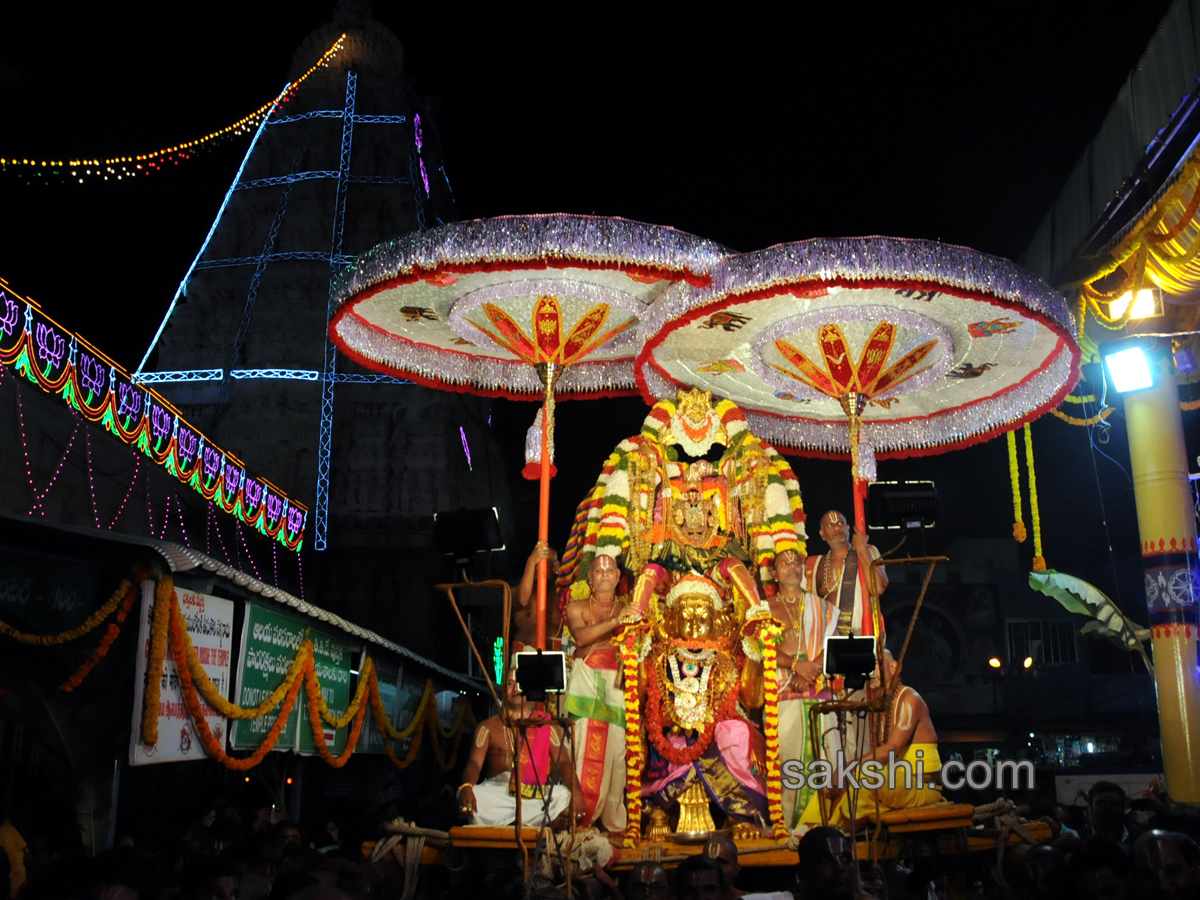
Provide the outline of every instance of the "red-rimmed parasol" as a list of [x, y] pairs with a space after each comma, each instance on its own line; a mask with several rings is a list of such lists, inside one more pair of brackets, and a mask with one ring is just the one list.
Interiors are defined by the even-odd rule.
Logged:
[[713, 269], [711, 285], [696, 288], [681, 285], [664, 294], [638, 326], [641, 349], [636, 364], [640, 390], [649, 402], [674, 394], [681, 387], [702, 387], [741, 405], [755, 434], [805, 455], [854, 459], [856, 526], [865, 531], [862, 500], [876, 454], [881, 458], [937, 454], [979, 442], [1016, 428], [1057, 405], [1077, 380], [1079, 357], [1073, 322], [1064, 298], [1036, 277], [1008, 261], [960, 247], [917, 240], [872, 237], [802, 241], [729, 257]]
[[[407, 235], [366, 252], [343, 275], [335, 293], [336, 309], [328, 329], [341, 351], [363, 365], [435, 387], [492, 396], [543, 400], [540, 541], [549, 538], [547, 521], [554, 398], [635, 394], [636, 323], [665, 290], [680, 281], [701, 289], [708, 284], [708, 271], [729, 252], [719, 244], [669, 228], [621, 219], [560, 214], [504, 217], [458, 223]], [[537, 647], [545, 647], [546, 565], [540, 564], [538, 576]]]

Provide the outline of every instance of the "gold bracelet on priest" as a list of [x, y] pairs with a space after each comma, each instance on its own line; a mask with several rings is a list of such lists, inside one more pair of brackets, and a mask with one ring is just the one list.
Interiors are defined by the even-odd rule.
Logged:
[[466, 782], [459, 786], [456, 794], [461, 795], [462, 790], [469, 787], [473, 789], [475, 783], [470, 782]]

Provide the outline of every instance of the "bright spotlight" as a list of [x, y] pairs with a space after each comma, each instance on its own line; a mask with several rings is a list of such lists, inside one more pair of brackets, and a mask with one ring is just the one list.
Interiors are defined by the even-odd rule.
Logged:
[[1146, 389], [1153, 386], [1154, 380], [1149, 360], [1141, 344], [1128, 344], [1120, 341], [1120, 346], [1103, 353], [1103, 359], [1113, 388], [1120, 393]]
[[988, 665], [994, 669], [998, 669], [1002, 667], [1002, 662], [998, 657], [994, 656], [988, 659]]
[[1031, 656], [1028, 656], [1023, 659], [1022, 664], [1023, 668], [1030, 669], [1033, 665], [1034, 661]]
[[1157, 289], [1149, 288], [1137, 291], [1136, 301], [1131, 292], [1127, 292], [1109, 304], [1109, 317], [1114, 318], [1121, 318], [1129, 308], [1132, 300], [1133, 307], [1129, 314], [1131, 319], [1143, 319], [1162, 315], [1163, 309], [1161, 294]]

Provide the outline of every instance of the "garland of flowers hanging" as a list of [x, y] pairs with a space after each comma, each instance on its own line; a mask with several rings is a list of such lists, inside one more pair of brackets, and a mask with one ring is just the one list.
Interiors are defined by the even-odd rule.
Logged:
[[1023, 543], [1027, 537], [1026, 527], [1023, 518], [1023, 507], [1020, 490], [1020, 478], [1019, 474], [1016, 435], [1014, 431], [1010, 431], [1006, 434], [1009, 464], [1009, 470], [1014, 511], [1013, 536], [1018, 543]]
[[787, 838], [788, 830], [783, 811], [780, 748], [778, 731], [779, 725], [777, 671], [777, 650], [782, 638], [782, 627], [772, 619], [760, 624], [757, 634], [762, 644], [763, 675], [764, 683], [764, 704], [763, 715], [766, 750], [766, 782], [769, 816], [776, 838], [781, 840]]
[[623, 670], [626, 732], [626, 788], [627, 826], [624, 841], [625, 847], [636, 847], [640, 841], [642, 808], [641, 782], [646, 753], [640, 726], [639, 701], [639, 648], [642, 629], [630, 625], [625, 627], [619, 644]]
[[70, 693], [85, 680], [100, 660], [104, 658], [119, 635], [123, 624], [127, 618], [138, 596], [137, 585], [125, 580], [122, 585], [126, 587], [125, 594], [117, 611], [114, 622], [109, 624], [101, 641], [81, 666], [72, 675], [59, 685], [59, 689]]
[[53, 635], [38, 635], [25, 633], [0, 620], [0, 634], [27, 645], [40, 646], [55, 646], [75, 640], [91, 632], [116, 611], [123, 598], [127, 596], [132, 587], [130, 580], [123, 580], [117, 589], [103, 605], [95, 611], [80, 625]]
[[[1107, 419], [1116, 411], [1116, 407], [1109, 406], [1102, 409], [1094, 415], [1086, 417], [1075, 417], [1056, 409], [1050, 410], [1051, 414], [1070, 425], [1086, 427]], [[1181, 407], [1188, 408], [1181, 403]]]
[[[228, 755], [213, 735], [208, 725], [199, 695], [192, 680], [184, 644], [187, 639], [183, 616], [176, 604], [171, 604], [169, 608], [171, 650], [178, 670], [181, 689], [186, 707], [207, 753], [227, 768], [236, 771], [245, 771], [258, 765], [269, 751], [274, 748], [294, 706], [304, 679], [300, 678], [295, 679], [285, 697], [270, 731], [259, 746], [248, 757], [238, 758]], [[302, 658], [302, 669], [306, 671], [312, 667], [312, 642], [306, 639], [301, 642], [297, 656]]]
[[322, 696], [316, 676], [315, 665], [310, 658], [310, 662], [305, 668], [305, 682], [307, 694], [307, 709], [315, 746], [322, 760], [332, 767], [337, 768], [343, 767], [353, 754], [361, 733], [367, 707], [363, 702], [363, 686], [369, 679], [360, 678], [358, 690], [355, 699], [357, 704], [352, 715], [348, 712], [342, 724], [333, 726], [339, 728], [352, 721], [351, 727], [344, 750], [336, 757], [330, 752], [321, 723], [333, 719]]
[[147, 671], [147, 681], [144, 699], [142, 731], [144, 743], [152, 746], [157, 743], [158, 731], [158, 714], [164, 663], [172, 608], [177, 601], [172, 579], [168, 576], [161, 579], [155, 589], [155, 602], [151, 627], [151, 638]]
[[1024, 427], [1026, 458], [1028, 473], [1030, 502], [1034, 552], [1033, 571], [1046, 571], [1046, 563], [1043, 553], [1041, 535], [1041, 525], [1031, 431], [1030, 426], [1027, 422]]
[[[177, 667], [186, 706], [208, 754], [229, 768], [243, 771], [256, 765], [275, 746], [303, 685], [306, 691], [308, 713], [317, 752], [326, 763], [337, 768], [344, 766], [356, 748], [369, 706], [380, 733], [395, 741], [415, 736], [403, 761], [396, 756], [389, 740], [383, 740], [385, 752], [394, 764], [404, 769], [415, 760], [424, 730], [428, 729], [439, 767], [448, 772], [456, 764], [464, 730], [476, 723], [468, 702], [462, 700], [453, 725], [443, 729], [436, 715], [434, 683], [428, 679], [415, 715], [403, 729], [396, 729], [388, 718], [379, 690], [376, 667], [371, 657], [364, 658], [356, 691], [344, 716], [334, 716], [321, 693], [311, 641], [304, 637], [284, 679], [260, 705], [244, 708], [226, 699], [209, 678], [190, 639], [172, 580], [167, 576], [158, 583], [151, 632], [149, 673], [143, 717], [143, 738], [148, 745], [157, 741], [157, 715], [165, 655], [168, 648]], [[202, 701], [225, 717], [235, 719], [258, 719], [279, 707], [270, 733], [250, 757], [242, 759], [229, 756], [212, 734], [204, 718]], [[351, 725], [346, 748], [336, 757], [329, 749], [320, 723], [325, 723], [336, 729]], [[453, 739], [449, 759], [445, 759], [437, 738]]]

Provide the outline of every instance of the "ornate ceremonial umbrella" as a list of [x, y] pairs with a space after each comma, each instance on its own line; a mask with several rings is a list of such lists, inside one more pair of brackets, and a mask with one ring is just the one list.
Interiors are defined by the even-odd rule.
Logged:
[[935, 454], [981, 442], [1014, 429], [1057, 405], [1077, 380], [1079, 359], [1073, 321], [1063, 297], [1033, 275], [1008, 261], [960, 247], [919, 240], [869, 237], [808, 240], [729, 257], [713, 269], [711, 285], [699, 287], [680, 285], [663, 294], [639, 325], [640, 352], [635, 363], [640, 390], [649, 402], [672, 395], [681, 387], [701, 387], [739, 403], [756, 435], [805, 455], [835, 458], [850, 456], [854, 462], [856, 526], [864, 531], [863, 499], [866, 483], [874, 478], [874, 459]]
[[[620, 219], [559, 214], [505, 217], [458, 223], [410, 234], [367, 251], [343, 274], [335, 293], [336, 308], [328, 330], [341, 351], [363, 365], [438, 388], [519, 399], [543, 399], [540, 540], [546, 540], [554, 398], [635, 394], [636, 323], [666, 288], [680, 281], [701, 289], [709, 283], [708, 271], [729, 252], [718, 244], [669, 228]], [[538, 580], [538, 647], [545, 646], [546, 565], [540, 564]]]

